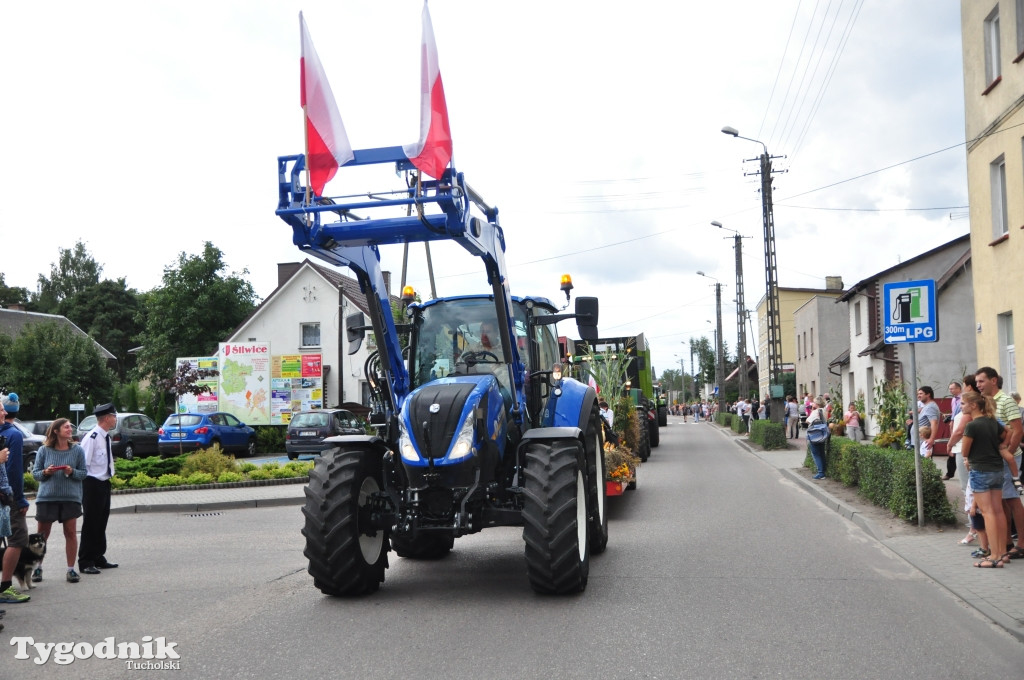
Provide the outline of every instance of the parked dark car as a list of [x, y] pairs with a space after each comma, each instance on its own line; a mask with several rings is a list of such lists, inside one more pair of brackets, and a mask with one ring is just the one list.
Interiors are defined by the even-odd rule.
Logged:
[[178, 455], [179, 451], [194, 451], [208, 448], [217, 443], [224, 452], [232, 452], [253, 456], [256, 452], [256, 439], [255, 430], [230, 413], [216, 412], [212, 413], [183, 413], [170, 415], [159, 430], [159, 450], [161, 455]]
[[365, 434], [363, 421], [349, 411], [341, 409], [324, 409], [320, 410], [306, 411], [293, 414], [287, 429], [285, 439], [285, 447], [288, 458], [293, 460], [303, 454], [317, 455], [331, 446], [324, 441], [328, 437], [343, 435], [358, 435]]
[[23, 447], [22, 451], [23, 459], [23, 469], [27, 472], [32, 470], [38, 449], [42, 446], [45, 440], [45, 436], [34, 433], [30, 424], [16, 419], [12, 422], [21, 432], [23, 436]]
[[[116, 457], [123, 457], [130, 460], [137, 455], [144, 456], [158, 455], [158, 428], [155, 422], [143, 413], [117, 413], [117, 420], [115, 428], [110, 431], [112, 453]], [[81, 421], [76, 432], [77, 439], [81, 441], [96, 425], [96, 416], [90, 415]]]
[[29, 429], [33, 434], [40, 435], [45, 437], [47, 431], [49, 427], [54, 421], [52, 420], [38, 420], [36, 421], [21, 421], [23, 425]]

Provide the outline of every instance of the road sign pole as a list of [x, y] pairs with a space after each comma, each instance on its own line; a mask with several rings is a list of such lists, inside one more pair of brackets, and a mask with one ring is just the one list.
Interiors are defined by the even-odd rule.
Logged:
[[908, 343], [911, 375], [911, 397], [913, 401], [913, 420], [911, 428], [911, 441], [914, 452], [915, 468], [915, 478], [918, 520], [919, 527], [924, 527], [924, 516], [922, 470], [922, 458], [920, 452], [919, 421], [919, 411], [917, 395], [916, 353], [915, 343]]

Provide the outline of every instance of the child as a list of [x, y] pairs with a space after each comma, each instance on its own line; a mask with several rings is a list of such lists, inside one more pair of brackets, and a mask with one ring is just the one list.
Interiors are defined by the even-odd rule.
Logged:
[[985, 527], [984, 518], [978, 506], [968, 482], [965, 492], [965, 503], [969, 516], [971, 527], [971, 532], [968, 536], [973, 534], [977, 536], [979, 541], [979, 548], [972, 553], [972, 557], [981, 558], [985, 558], [989, 557], [991, 553]]
[[930, 425], [926, 425], [919, 428], [920, 455], [925, 458], [929, 458], [932, 457], [932, 449], [929, 445], [928, 441], [931, 436], [932, 431]]

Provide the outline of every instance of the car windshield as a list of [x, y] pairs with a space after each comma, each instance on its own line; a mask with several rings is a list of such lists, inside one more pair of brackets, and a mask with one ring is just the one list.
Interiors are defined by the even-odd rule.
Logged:
[[290, 424], [295, 427], [326, 427], [328, 423], [329, 413], [300, 413], [293, 417]]
[[[498, 321], [494, 302], [488, 298], [474, 299], [445, 300], [425, 307], [417, 317], [416, 349], [411, 364], [412, 384], [414, 388], [452, 374], [478, 374], [486, 372], [493, 372], [503, 387], [508, 389], [508, 374], [498, 332]], [[514, 308], [516, 321], [516, 340], [526, 337], [526, 323], [522, 311], [517, 304]]]
[[181, 415], [170, 415], [164, 425], [166, 427], [189, 427], [197, 425], [202, 421], [202, 416], [193, 414], [183, 414]]

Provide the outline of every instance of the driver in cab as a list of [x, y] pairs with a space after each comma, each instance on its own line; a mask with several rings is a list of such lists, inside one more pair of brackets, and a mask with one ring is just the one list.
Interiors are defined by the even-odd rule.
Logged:
[[482, 321], [479, 327], [477, 341], [467, 345], [463, 353], [463, 358], [478, 363], [503, 363], [503, 353], [501, 347], [500, 338], [494, 323], [490, 321]]

